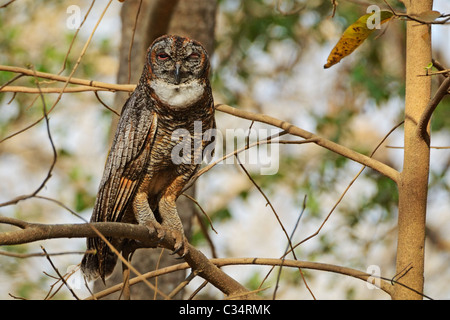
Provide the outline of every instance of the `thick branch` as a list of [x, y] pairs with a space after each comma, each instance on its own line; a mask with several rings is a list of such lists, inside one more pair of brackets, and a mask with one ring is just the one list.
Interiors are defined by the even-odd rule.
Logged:
[[259, 114], [231, 107], [230, 106], [221, 104], [216, 106], [216, 110], [246, 119], [260, 122], [275, 126], [284, 130], [290, 134], [301, 137], [305, 139], [314, 139], [316, 144], [336, 153], [373, 169], [390, 178], [395, 182], [398, 182], [399, 172], [387, 165], [381, 162], [338, 144], [295, 126], [288, 122], [263, 114]]
[[[8, 224], [17, 226], [23, 229], [9, 232], [0, 233], [0, 245], [14, 245], [27, 243], [42, 240], [61, 238], [74, 238], [97, 237], [96, 229], [106, 237], [119, 237], [137, 240], [144, 247], [152, 247], [161, 246], [173, 250], [175, 243], [175, 239], [169, 232], [161, 242], [156, 232], [140, 225], [121, 223], [108, 223], [104, 222], [79, 224], [57, 224], [53, 225], [45, 224], [26, 223], [19, 220], [5, 217], [0, 217], [0, 223]], [[239, 283], [227, 275], [208, 260], [200, 251], [189, 245], [189, 250], [184, 259], [189, 265], [194, 270], [202, 277], [211, 283], [228, 296], [238, 295], [242, 298], [252, 299], [256, 297], [252, 294], [245, 294], [249, 291]]]

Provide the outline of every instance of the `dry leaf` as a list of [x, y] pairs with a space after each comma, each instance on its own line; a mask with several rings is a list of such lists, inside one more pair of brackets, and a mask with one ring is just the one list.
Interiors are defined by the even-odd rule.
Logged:
[[437, 18], [441, 17], [441, 13], [439, 11], [431, 10], [430, 11], [426, 11], [419, 14], [410, 15], [413, 17], [425, 22], [434, 22]]
[[[376, 29], [374, 28], [368, 28], [368, 22], [369, 18], [374, 19], [370, 17], [374, 14], [372, 13], [365, 15], [361, 17], [354, 23], [347, 28], [343, 34], [339, 41], [333, 49], [328, 57], [327, 62], [324, 66], [324, 68], [328, 68], [339, 62], [343, 58], [351, 54], [360, 44], [366, 40], [369, 35]], [[386, 22], [393, 17], [393, 13], [389, 11], [380, 11], [380, 24], [381, 24]], [[370, 24], [374, 21], [370, 20]]]

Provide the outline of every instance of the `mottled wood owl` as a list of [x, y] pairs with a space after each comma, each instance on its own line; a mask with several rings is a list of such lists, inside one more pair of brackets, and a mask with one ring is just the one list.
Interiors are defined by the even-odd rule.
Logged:
[[[141, 78], [136, 88], [124, 105], [112, 145], [108, 156], [93, 212], [91, 222], [124, 222], [140, 224], [158, 232], [158, 236], [162, 238], [168, 232], [172, 232], [176, 240], [175, 251], [183, 256], [188, 252], [182, 224], [178, 214], [175, 202], [185, 186], [198, 169], [203, 150], [211, 142], [204, 138], [205, 133], [215, 128], [214, 105], [209, 79], [210, 64], [207, 52], [199, 42], [184, 37], [174, 36], [162, 36], [154, 41], [147, 51], [147, 58]], [[86, 277], [90, 280], [100, 277], [104, 280], [113, 270], [118, 258], [100, 238], [87, 238], [87, 248], [97, 253], [85, 253], [82, 262], [82, 269]], [[131, 242], [126, 239], [107, 239], [120, 251]], [[191, 148], [179, 148], [181, 141], [186, 142], [186, 134], [191, 138], [189, 143]], [[172, 151], [178, 146], [177, 152]], [[201, 141], [200, 145], [194, 141]]]

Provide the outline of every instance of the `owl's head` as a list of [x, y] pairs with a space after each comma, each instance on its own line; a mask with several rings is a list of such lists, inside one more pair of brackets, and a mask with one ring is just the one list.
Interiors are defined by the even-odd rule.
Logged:
[[148, 61], [148, 67], [152, 69], [147, 71], [151, 73], [153, 81], [155, 79], [163, 80], [165, 83], [177, 85], [189, 82], [193, 80], [207, 78], [209, 75], [209, 60], [207, 52], [202, 45], [198, 42], [185, 37], [170, 35], [166, 35], [155, 40], [149, 48], [147, 57]]

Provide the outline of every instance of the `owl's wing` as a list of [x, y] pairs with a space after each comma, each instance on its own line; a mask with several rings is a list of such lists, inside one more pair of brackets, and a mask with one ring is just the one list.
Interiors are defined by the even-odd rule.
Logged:
[[[146, 97], [140, 90], [136, 89], [124, 105], [122, 113], [106, 163], [93, 212], [91, 222], [121, 222], [128, 204], [131, 200], [147, 168], [154, 139], [157, 125], [157, 119], [152, 107], [153, 101]], [[87, 278], [92, 280], [100, 276], [103, 280], [112, 272], [118, 258], [100, 238], [87, 238], [87, 250], [95, 250], [97, 253], [85, 253], [82, 262], [82, 269]], [[120, 252], [121, 239], [108, 239]]]
[[92, 217], [92, 221], [101, 222], [120, 222], [125, 212], [128, 203], [131, 199], [148, 165], [151, 150], [156, 130], [156, 125], [157, 119], [155, 114], [147, 104], [152, 103], [137, 92], [135, 91], [132, 96], [128, 99], [123, 109], [116, 133], [108, 156], [98, 194]]

